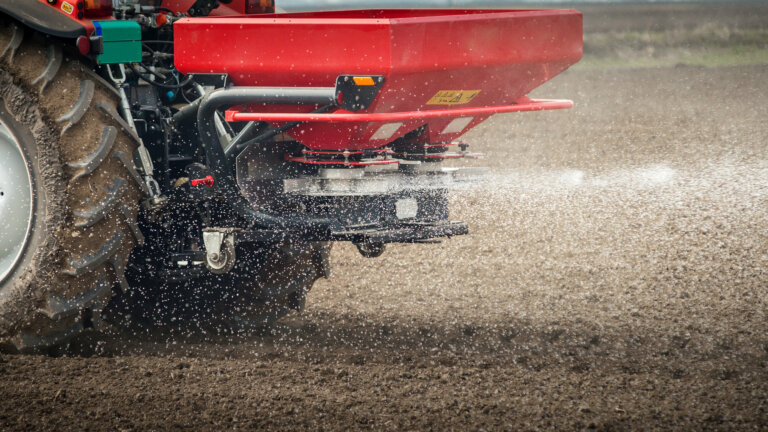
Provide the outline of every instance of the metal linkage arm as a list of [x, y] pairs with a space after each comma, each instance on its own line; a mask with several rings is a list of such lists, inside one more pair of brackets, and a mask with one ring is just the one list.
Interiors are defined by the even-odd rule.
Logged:
[[203, 97], [196, 112], [200, 139], [215, 181], [215, 188], [224, 195], [237, 212], [253, 226], [274, 229], [293, 229], [301, 231], [314, 231], [318, 230], [329, 231], [339, 224], [335, 221], [324, 218], [305, 216], [286, 216], [255, 210], [239, 191], [235, 178], [233, 168], [219, 142], [214, 120], [214, 115], [218, 109], [239, 105], [250, 104], [330, 105], [336, 101], [335, 88], [240, 87], [236, 88], [214, 90]]

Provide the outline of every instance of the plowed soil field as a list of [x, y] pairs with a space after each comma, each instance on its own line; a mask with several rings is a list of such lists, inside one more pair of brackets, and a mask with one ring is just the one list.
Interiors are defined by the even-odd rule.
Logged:
[[[338, 244], [332, 254], [333, 275], [315, 285], [302, 316], [288, 316], [271, 334], [243, 337], [137, 334], [124, 339], [104, 335], [94, 348], [71, 347], [60, 356], [0, 355], [0, 430], [164, 430], [187, 429], [356, 430], [709, 429], [766, 430], [768, 423], [768, 65], [741, 54], [765, 50], [766, 7], [686, 6], [585, 8], [585, 65], [571, 69], [534, 92], [537, 97], [571, 98], [577, 102], [573, 110], [498, 115], [465, 137], [488, 157], [480, 163], [492, 169], [485, 180], [454, 192], [452, 217], [469, 223], [472, 234], [436, 244], [391, 246], [380, 259], [363, 259], [352, 245]], [[717, 66], [701, 66], [690, 59], [706, 52], [722, 60]], [[659, 47], [656, 37], [674, 41]]]

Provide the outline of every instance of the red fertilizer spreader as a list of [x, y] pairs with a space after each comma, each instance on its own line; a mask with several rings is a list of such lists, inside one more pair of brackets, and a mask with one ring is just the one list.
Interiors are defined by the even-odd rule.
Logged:
[[[479, 170], [443, 167], [443, 160], [480, 156], [457, 138], [496, 113], [571, 108], [571, 100], [531, 99], [525, 95], [578, 61], [582, 54], [582, 15], [576, 10], [414, 10], [394, 9], [291, 13], [249, 16], [215, 16], [181, 19], [174, 24], [175, 67], [184, 74], [216, 80], [222, 88], [207, 96], [197, 112], [201, 137], [211, 139], [206, 149], [211, 169], [220, 176], [235, 165], [238, 188], [255, 208], [292, 202], [312, 217], [341, 219], [341, 228], [330, 230], [332, 239], [353, 240], [368, 255], [377, 256], [388, 242], [415, 242], [468, 233], [466, 223], [448, 221], [447, 191], [457, 180]], [[215, 113], [219, 113], [218, 123], [230, 125], [236, 133], [223, 145], [216, 138]]]

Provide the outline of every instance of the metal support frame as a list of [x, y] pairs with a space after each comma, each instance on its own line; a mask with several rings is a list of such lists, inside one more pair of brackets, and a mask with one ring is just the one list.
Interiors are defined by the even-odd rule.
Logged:
[[[215, 114], [220, 108], [249, 104], [331, 105], [336, 101], [336, 90], [332, 87], [285, 88], [281, 87], [237, 87], [239, 88], [219, 89], [208, 93], [196, 104], [197, 108], [196, 114], [200, 139], [208, 161], [209, 167], [215, 179], [215, 192], [221, 193], [238, 214], [247, 220], [249, 227], [259, 227], [269, 229], [291, 229], [303, 232], [323, 231], [328, 232], [339, 225], [338, 221], [331, 219], [299, 215], [279, 215], [254, 209], [240, 192], [234, 174], [233, 167], [219, 141], [215, 123]], [[188, 111], [183, 116], [192, 114]]]
[[[214, 255], [224, 244], [240, 242], [254, 242], [286, 240], [290, 238], [312, 241], [351, 241], [357, 244], [381, 245], [394, 242], [418, 242], [440, 237], [460, 235], [469, 232], [465, 223], [446, 221], [419, 221], [376, 224], [368, 226], [345, 226], [338, 217], [330, 216], [296, 215], [282, 215], [254, 209], [238, 188], [234, 170], [234, 146], [240, 147], [253, 141], [241, 143], [243, 134], [239, 134], [226, 145], [222, 146], [216, 124], [216, 117], [220, 110], [240, 105], [274, 104], [311, 105], [324, 107], [308, 116], [334, 116], [334, 114], [320, 114], [329, 107], [336, 106], [338, 89], [331, 87], [294, 88], [270, 87], [238, 87], [211, 91], [207, 93], [192, 105], [176, 115], [173, 121], [179, 124], [194, 115], [197, 120], [199, 136], [211, 173], [215, 179], [213, 194], [221, 196], [248, 223], [244, 230], [224, 235], [219, 233], [207, 232], [206, 250], [209, 242]], [[208, 256], [209, 262], [216, 257]]]
[[160, 187], [154, 177], [154, 166], [150, 155], [143, 141], [139, 136], [131, 110], [130, 103], [126, 91], [125, 92], [127, 79], [124, 64], [116, 64], [119, 75], [115, 75], [112, 69], [112, 65], [107, 64], [105, 67], [109, 77], [116, 87], [117, 91], [120, 96], [120, 101], [118, 107], [121, 115], [132, 132], [138, 138], [138, 146], [136, 151], [139, 156], [142, 171], [144, 175], [144, 180], [150, 192], [150, 199], [153, 206], [162, 206], [165, 201], [161, 196], [161, 192]]
[[350, 227], [326, 233], [316, 233], [312, 236], [302, 235], [292, 232], [279, 232], [267, 230], [248, 230], [240, 231], [235, 234], [236, 243], [264, 243], [294, 240], [323, 241], [347, 241], [355, 243], [385, 244], [394, 243], [419, 243], [442, 237], [450, 237], [468, 234], [469, 230], [467, 223], [455, 221], [445, 221], [423, 222], [413, 221], [384, 224], [373, 226], [362, 226]]

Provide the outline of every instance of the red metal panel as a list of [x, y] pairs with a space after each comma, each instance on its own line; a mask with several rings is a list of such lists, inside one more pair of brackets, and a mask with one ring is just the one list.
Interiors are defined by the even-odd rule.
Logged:
[[[102, 17], [85, 17], [85, 12], [82, 18], [78, 18], [78, 12], [83, 12], [79, 5], [84, 4], [83, 0], [58, 0], [54, 2], [50, 2], [47, 0], [35, 0], [56, 10], [60, 13], [81, 24], [89, 35], [93, 34], [94, 28], [93, 21], [101, 21], [114, 19], [111, 15], [106, 15]], [[240, 15], [244, 14], [246, 0], [232, 0], [231, 4], [220, 4], [220, 6], [212, 11], [211, 16], [225, 16]], [[162, 6], [170, 9], [176, 12], [186, 13], [189, 8], [194, 4], [195, 0], [164, 0]]]
[[[386, 81], [375, 101], [365, 112], [369, 114], [439, 110], [454, 106], [442, 103], [429, 103], [440, 91], [463, 91], [474, 96], [457, 102], [463, 109], [511, 104], [580, 59], [582, 51], [582, 18], [579, 12], [570, 10], [370, 10], [366, 11], [340, 11], [264, 16], [184, 19], [175, 24], [176, 67], [184, 73], [228, 73], [236, 85], [257, 86], [332, 86], [339, 74], [384, 75]], [[456, 131], [446, 128], [451, 120], [443, 117], [402, 119], [403, 124], [393, 133], [383, 138], [374, 136], [384, 122], [374, 121], [351, 123], [311, 123], [290, 130], [291, 135], [309, 147], [316, 149], [351, 149], [376, 148], [427, 123], [431, 141], [451, 141], [489, 116], [479, 112], [466, 126]], [[250, 107], [251, 112], [309, 112], [314, 107]]]
[[[56, 3], [52, 4], [44, 0], [36, 0], [41, 3], [44, 3], [73, 20], [76, 21], [84, 27], [89, 35], [93, 33], [94, 27], [91, 20], [86, 18], [78, 18], [78, 12], [83, 12], [77, 7], [78, 3], [82, 3], [82, 1], [74, 0], [67, 0], [57, 1]], [[107, 17], [106, 19], [111, 19], [111, 17]]]
[[258, 18], [254, 16], [240, 17], [183, 19], [174, 24], [176, 68], [185, 73], [229, 73], [234, 84], [246, 86], [333, 86], [338, 75], [342, 73], [386, 75], [389, 69], [389, 29], [386, 21], [367, 22], [363, 20], [329, 19], [312, 19], [292, 20], [288, 18]]

